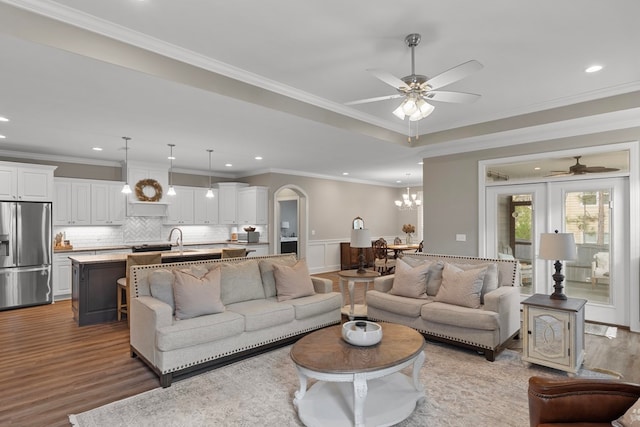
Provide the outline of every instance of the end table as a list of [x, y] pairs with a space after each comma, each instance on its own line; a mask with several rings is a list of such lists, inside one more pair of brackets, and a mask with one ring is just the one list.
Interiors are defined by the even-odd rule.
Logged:
[[561, 370], [574, 374], [578, 372], [584, 360], [584, 334], [585, 306], [587, 299], [568, 298], [564, 300], [551, 299], [548, 295], [540, 294], [535, 294], [522, 302], [523, 308], [523, 352], [521, 360]]
[[[342, 309], [342, 314], [348, 315], [349, 319], [352, 320], [356, 317], [367, 317], [366, 299], [366, 295], [369, 283], [373, 282], [374, 278], [380, 276], [380, 273], [372, 270], [367, 270], [363, 273], [359, 274], [356, 270], [343, 270], [338, 272], [340, 289], [343, 299], [343, 305], [346, 298], [344, 288], [344, 282], [347, 282], [350, 304], [349, 306], [345, 305]], [[365, 285], [364, 290], [364, 304], [354, 304], [354, 285], [357, 283], [362, 283]]]

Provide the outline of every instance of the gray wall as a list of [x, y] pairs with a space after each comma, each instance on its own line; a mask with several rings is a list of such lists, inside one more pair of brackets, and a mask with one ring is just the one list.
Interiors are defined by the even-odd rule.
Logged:
[[[529, 154], [634, 141], [640, 139], [640, 128], [629, 129], [551, 140], [480, 151], [428, 158], [424, 158], [423, 175], [424, 231], [425, 245], [429, 252], [474, 256], [478, 256], [478, 161]], [[466, 234], [467, 242], [456, 242], [456, 234]]]

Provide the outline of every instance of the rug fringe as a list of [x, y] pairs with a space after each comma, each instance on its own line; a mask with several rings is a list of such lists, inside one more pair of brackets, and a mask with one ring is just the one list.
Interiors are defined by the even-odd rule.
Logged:
[[77, 418], [75, 414], [70, 414], [69, 417], [69, 421], [72, 427], [79, 427], [80, 425], [78, 422]]

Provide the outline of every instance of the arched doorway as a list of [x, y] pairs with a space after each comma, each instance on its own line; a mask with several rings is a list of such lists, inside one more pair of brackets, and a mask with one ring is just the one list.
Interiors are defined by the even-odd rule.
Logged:
[[296, 248], [297, 255], [299, 259], [305, 258], [307, 253], [308, 233], [308, 197], [305, 191], [301, 188], [292, 184], [288, 184], [277, 189], [274, 193], [273, 206], [274, 206], [273, 239], [274, 245], [272, 253], [283, 253], [283, 242], [284, 244], [284, 252], [292, 251], [291, 250], [293, 240], [297, 243]]

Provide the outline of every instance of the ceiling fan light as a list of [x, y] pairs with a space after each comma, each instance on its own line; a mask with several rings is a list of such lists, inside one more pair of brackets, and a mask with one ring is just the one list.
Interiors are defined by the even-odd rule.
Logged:
[[419, 109], [423, 118], [424, 118], [431, 114], [434, 110], [434, 106], [430, 104], [423, 100], [421, 101], [424, 101], [420, 104]]
[[393, 112], [393, 114], [400, 119], [403, 120], [405, 119], [405, 115], [403, 109], [404, 102], [403, 104], [402, 102]]
[[418, 110], [415, 99], [411, 98], [408, 98], [403, 102], [402, 109], [405, 114], [406, 115], [410, 116], [413, 114]]
[[417, 121], [422, 119], [423, 118], [421, 113], [420, 110], [416, 110], [414, 113], [409, 116], [409, 120], [412, 121]]

